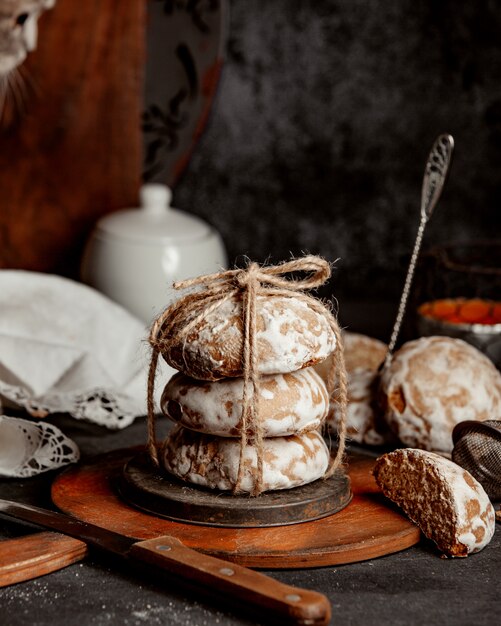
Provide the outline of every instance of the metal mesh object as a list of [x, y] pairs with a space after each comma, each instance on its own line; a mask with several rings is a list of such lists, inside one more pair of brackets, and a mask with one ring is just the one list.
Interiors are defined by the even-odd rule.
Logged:
[[489, 420], [484, 422], [472, 421], [465, 421], [456, 425], [452, 434], [454, 445], [452, 460], [472, 474], [474, 478], [480, 482], [491, 500], [501, 500], [501, 420]]

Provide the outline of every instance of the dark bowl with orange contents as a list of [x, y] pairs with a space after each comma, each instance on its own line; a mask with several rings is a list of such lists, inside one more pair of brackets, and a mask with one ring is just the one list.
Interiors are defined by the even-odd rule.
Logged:
[[501, 369], [501, 302], [478, 298], [446, 298], [423, 303], [418, 307], [417, 324], [419, 334], [423, 336], [442, 335], [463, 339], [484, 353]]

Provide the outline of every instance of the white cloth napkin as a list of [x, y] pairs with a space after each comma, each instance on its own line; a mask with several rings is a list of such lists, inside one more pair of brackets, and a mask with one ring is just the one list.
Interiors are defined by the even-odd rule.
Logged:
[[[34, 416], [43, 417], [51, 413], [67, 412], [77, 419], [84, 419], [112, 428], [122, 428], [131, 423], [137, 416], [146, 414], [146, 384], [149, 354], [147, 339], [148, 332], [143, 323], [135, 318], [124, 309], [90, 287], [58, 276], [18, 270], [0, 270], [0, 404], [21, 406]], [[172, 375], [173, 369], [164, 366], [161, 374], [164, 382]]]

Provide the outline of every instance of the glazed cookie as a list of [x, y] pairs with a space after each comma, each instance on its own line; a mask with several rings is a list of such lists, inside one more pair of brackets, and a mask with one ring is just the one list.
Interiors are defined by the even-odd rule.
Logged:
[[468, 472], [452, 462], [436, 454], [422, 450], [404, 449], [384, 455], [377, 460], [374, 470], [375, 479], [385, 495], [398, 504], [413, 521], [418, 525], [425, 536], [434, 541], [440, 550], [446, 555], [459, 557], [480, 551], [489, 543], [493, 535], [495, 526], [495, 513], [487, 495], [482, 487]]
[[[176, 426], [167, 439], [162, 456], [162, 461], [166, 470], [182, 480], [205, 487], [226, 491], [233, 490], [237, 481], [240, 452], [240, 440], [206, 435]], [[310, 483], [324, 475], [329, 463], [329, 452], [322, 436], [316, 430], [302, 434], [286, 437], [276, 437], [263, 440], [263, 491], [287, 489]], [[244, 462], [245, 470], [241, 485], [241, 492], [252, 493], [255, 486], [256, 450], [254, 446], [248, 445], [245, 450]]]
[[385, 359], [388, 348], [386, 344], [379, 340], [359, 333], [345, 331], [342, 336], [344, 347], [345, 364], [348, 372], [351, 373], [359, 371], [369, 371], [376, 372], [381, 364]]
[[[324, 360], [335, 349], [336, 339], [330, 323], [330, 312], [326, 309], [317, 310], [315, 300], [306, 296], [301, 298], [268, 295], [257, 297], [257, 361], [260, 374], [289, 373]], [[200, 308], [187, 314], [182, 310], [176, 314], [174, 330], [169, 339], [169, 346], [162, 350], [162, 355], [171, 366], [187, 375], [203, 380], [218, 380], [225, 377], [242, 377], [242, 351], [243, 331], [241, 298], [233, 297], [202, 317], [193, 329], [184, 336], [182, 332], [184, 327], [200, 313]]]
[[[376, 372], [359, 370], [348, 374], [348, 402], [346, 412], [347, 435], [351, 441], [372, 446], [379, 446], [395, 442], [396, 438], [384, 422], [376, 401], [378, 377]], [[326, 420], [330, 431], [337, 432], [339, 421], [339, 410], [333, 402]]]
[[384, 409], [385, 420], [401, 442], [408, 446], [449, 454], [453, 450], [452, 431], [457, 423], [464, 420], [476, 420], [483, 421], [501, 415], [501, 375], [490, 360], [474, 347], [459, 339], [439, 336], [431, 336], [406, 343], [395, 353], [390, 364], [382, 373], [380, 398]]
[[[182, 374], [176, 374], [167, 384], [162, 395], [161, 406], [164, 413], [173, 420], [192, 430], [223, 437], [239, 437], [242, 411], [243, 378], [229, 378], [213, 382], [197, 380]], [[259, 390], [259, 417], [262, 424], [264, 437], [285, 436], [319, 428], [327, 414], [329, 402], [326, 386], [318, 374], [310, 367], [296, 372], [264, 376], [260, 379]]]
[[[378, 368], [385, 358], [387, 351], [387, 345], [378, 340], [362, 334], [344, 331], [342, 336], [345, 360], [348, 377], [348, 403], [346, 415], [347, 429], [347, 434], [350, 440], [363, 444], [372, 445], [382, 445], [394, 439], [387, 427], [381, 424], [377, 410], [376, 395], [378, 372]], [[333, 402], [330, 409], [327, 421], [329, 427], [333, 432], [337, 432], [339, 424], [339, 410]], [[327, 376], [330, 357], [318, 366], [323, 375]]]

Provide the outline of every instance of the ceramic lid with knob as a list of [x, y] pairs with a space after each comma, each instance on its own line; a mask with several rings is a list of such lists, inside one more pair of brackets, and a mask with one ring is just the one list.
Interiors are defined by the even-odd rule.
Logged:
[[99, 220], [96, 226], [95, 235], [115, 238], [133, 242], [154, 244], [172, 242], [191, 242], [211, 235], [212, 229], [204, 220], [170, 206], [172, 193], [169, 187], [161, 184], [148, 183], [142, 186], [140, 193], [140, 199], [141, 207], [123, 210], [107, 215]]

